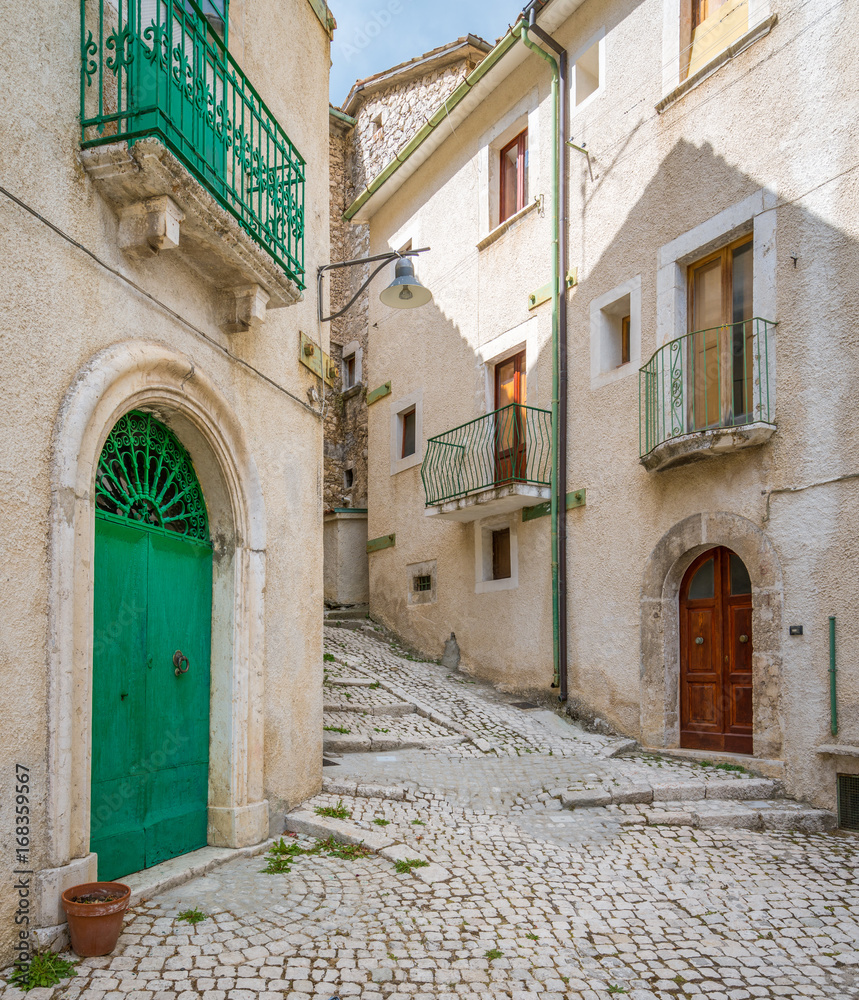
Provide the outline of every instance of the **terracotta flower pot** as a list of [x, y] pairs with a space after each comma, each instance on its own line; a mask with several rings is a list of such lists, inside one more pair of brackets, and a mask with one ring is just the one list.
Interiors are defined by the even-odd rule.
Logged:
[[[63, 892], [61, 900], [68, 922], [72, 948], [80, 957], [93, 957], [106, 955], [113, 952], [122, 929], [124, 913], [129, 904], [131, 890], [127, 885], [116, 882], [94, 882], [72, 887]], [[107, 897], [115, 895], [120, 897], [107, 902], [98, 901], [83, 903], [73, 901], [77, 897]]]

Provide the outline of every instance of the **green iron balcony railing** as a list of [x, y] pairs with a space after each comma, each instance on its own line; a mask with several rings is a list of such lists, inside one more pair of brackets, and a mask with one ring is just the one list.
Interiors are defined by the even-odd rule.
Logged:
[[736, 427], [758, 422], [774, 424], [772, 338], [776, 323], [758, 318], [693, 332], [669, 342], [657, 351], [639, 373], [640, 455], [644, 456], [669, 439], [698, 431]]
[[519, 483], [541, 486], [551, 486], [551, 462], [552, 416], [550, 411], [515, 404], [511, 404], [429, 439], [421, 471], [427, 506], [462, 497], [477, 491], [497, 486]]
[[300, 287], [305, 288], [304, 249], [304, 203], [305, 161], [242, 72], [196, 0], [81, 0], [81, 143], [84, 148], [126, 140], [130, 143], [145, 137], [158, 137], [198, 180]]

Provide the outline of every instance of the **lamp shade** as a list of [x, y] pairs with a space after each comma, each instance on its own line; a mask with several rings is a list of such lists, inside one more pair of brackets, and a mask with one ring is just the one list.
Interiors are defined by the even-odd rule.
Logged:
[[394, 281], [380, 294], [380, 301], [391, 308], [402, 309], [410, 309], [420, 307], [432, 301], [432, 293], [416, 278], [412, 261], [408, 258], [400, 258], [396, 264]]

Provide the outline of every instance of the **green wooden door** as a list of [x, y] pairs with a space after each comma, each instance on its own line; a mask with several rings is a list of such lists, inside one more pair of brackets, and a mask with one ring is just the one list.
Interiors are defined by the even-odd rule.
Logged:
[[[94, 634], [92, 715], [91, 850], [98, 854], [98, 879], [114, 879], [206, 845], [207, 828], [212, 554], [202, 497], [188, 454], [170, 431], [145, 414], [133, 413], [123, 417], [106, 443], [96, 483]], [[176, 652], [182, 653], [177, 675]]]

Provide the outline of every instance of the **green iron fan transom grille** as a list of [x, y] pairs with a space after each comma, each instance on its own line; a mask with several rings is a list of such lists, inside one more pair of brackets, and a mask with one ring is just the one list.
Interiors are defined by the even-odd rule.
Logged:
[[146, 527], [165, 530], [209, 543], [208, 518], [203, 494], [189, 454], [173, 432], [150, 415], [139, 411], [131, 411], [121, 418], [110, 433], [100, 457], [96, 479], [96, 508], [101, 513], [137, 522]]

